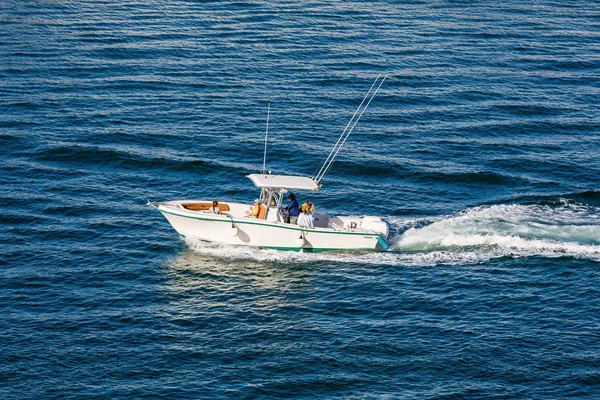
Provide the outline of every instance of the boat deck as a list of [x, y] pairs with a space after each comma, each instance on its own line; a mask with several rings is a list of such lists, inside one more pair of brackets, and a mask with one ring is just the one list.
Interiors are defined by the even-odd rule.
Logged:
[[[170, 201], [164, 204], [168, 205], [174, 209], [185, 210], [186, 213], [209, 216], [216, 218], [220, 217], [238, 219], [245, 218], [285, 224], [283, 217], [279, 209], [272, 207], [268, 209], [262, 205], [258, 217], [252, 217], [248, 215], [251, 206], [246, 204], [223, 202], [219, 202], [218, 206], [221, 211], [222, 215], [208, 213], [209, 208], [212, 206], [212, 201], [185, 200], [181, 201]], [[365, 217], [340, 217], [321, 214], [313, 214], [313, 228], [319, 228], [330, 229], [336, 231], [343, 231], [372, 233], [373, 230], [362, 226]]]

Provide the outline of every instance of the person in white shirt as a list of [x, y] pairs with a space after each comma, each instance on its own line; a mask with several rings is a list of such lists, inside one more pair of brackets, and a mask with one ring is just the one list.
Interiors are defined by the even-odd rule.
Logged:
[[297, 223], [299, 226], [309, 227], [313, 227], [313, 217], [310, 213], [309, 215], [308, 209], [306, 209], [300, 214], [298, 218]]
[[223, 214], [218, 206], [218, 201], [216, 200], [214, 200], [212, 204], [212, 207], [209, 208], [207, 212], [213, 214]]

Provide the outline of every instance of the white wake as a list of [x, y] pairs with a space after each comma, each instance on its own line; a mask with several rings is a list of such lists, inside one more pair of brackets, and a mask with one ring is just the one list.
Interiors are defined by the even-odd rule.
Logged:
[[555, 257], [560, 256], [580, 257], [600, 260], [600, 221], [597, 208], [578, 204], [571, 204], [565, 201], [561, 207], [555, 207], [536, 205], [500, 205], [472, 208], [421, 227], [411, 227], [394, 239], [391, 247], [393, 251], [405, 252], [409, 251], [426, 253], [440, 251], [459, 253], [477, 252], [484, 258], [492, 258], [506, 256], [520, 257], [529, 256]]

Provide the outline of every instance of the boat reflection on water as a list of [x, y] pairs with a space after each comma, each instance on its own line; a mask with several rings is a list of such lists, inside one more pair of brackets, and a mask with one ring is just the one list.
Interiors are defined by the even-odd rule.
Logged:
[[[281, 259], [273, 261], [265, 254], [265, 260], [258, 260], [249, 255], [245, 256], [240, 250], [227, 246], [203, 245], [201, 249], [185, 249], [181, 255], [171, 261], [165, 270], [165, 291], [170, 300], [170, 306], [188, 315], [231, 313], [233, 311], [260, 314], [262, 309], [268, 312], [274, 308], [283, 308], [296, 309], [305, 307], [307, 303], [314, 300], [314, 289], [312, 283], [318, 263], [289, 263]], [[247, 251], [262, 252], [277, 252], [273, 251], [243, 248]], [[237, 250], [234, 257], [224, 257], [223, 254]]]

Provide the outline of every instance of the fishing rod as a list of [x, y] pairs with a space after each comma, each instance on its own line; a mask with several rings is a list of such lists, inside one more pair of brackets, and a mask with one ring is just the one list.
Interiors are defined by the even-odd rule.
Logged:
[[381, 80], [382, 74], [380, 73], [374, 82], [356, 110], [324, 162], [319, 171], [313, 179], [318, 185], [320, 183], [329, 170], [335, 159], [348, 138], [375, 96], [388, 76], [384, 74]]

